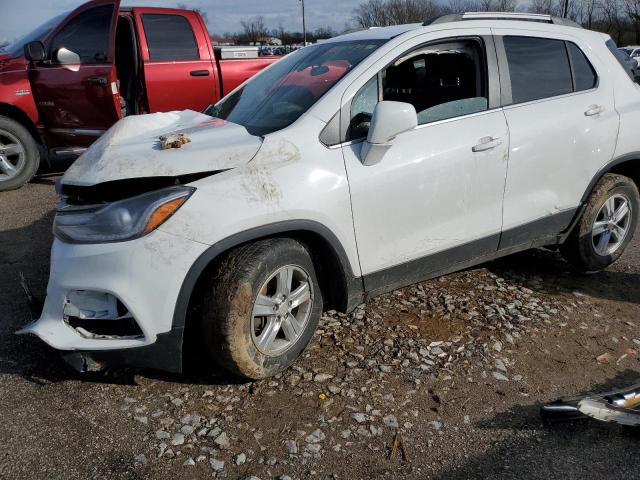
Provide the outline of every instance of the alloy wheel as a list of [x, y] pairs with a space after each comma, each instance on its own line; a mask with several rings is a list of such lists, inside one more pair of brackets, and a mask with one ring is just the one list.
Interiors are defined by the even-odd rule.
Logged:
[[288, 350], [297, 342], [304, 332], [312, 311], [314, 297], [313, 284], [308, 273], [300, 267], [293, 265], [288, 265], [277, 270], [262, 286], [254, 302], [251, 321], [251, 328], [253, 340], [256, 348], [262, 353], [269, 356], [281, 355]]
[[608, 198], [600, 209], [592, 227], [592, 243], [595, 250], [598, 255], [605, 256], [615, 253], [622, 245], [629, 233], [632, 218], [631, 203], [624, 195], [617, 194]]
[[0, 129], [0, 181], [12, 179], [20, 173], [24, 167], [26, 162], [26, 153], [24, 147], [18, 138], [14, 135], [6, 130]]

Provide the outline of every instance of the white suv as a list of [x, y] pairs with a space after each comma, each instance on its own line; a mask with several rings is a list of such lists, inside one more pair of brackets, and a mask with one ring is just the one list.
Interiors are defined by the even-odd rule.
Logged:
[[58, 186], [62, 199], [55, 219], [50, 282], [42, 317], [24, 329], [66, 353], [70, 361], [86, 371], [114, 363], [181, 371], [183, 352], [207, 352], [226, 369], [248, 378], [262, 378], [281, 372], [297, 358], [312, 338], [323, 309], [349, 311], [370, 296], [537, 246], [558, 246], [572, 264], [584, 271], [603, 270], [621, 255], [634, 233], [638, 219], [640, 168], [640, 87], [631, 80], [612, 52], [617, 49], [608, 37], [547, 16], [524, 15], [464, 14], [429, 23], [373, 29], [345, 35], [291, 54], [253, 78], [203, 114], [186, 111], [124, 118], [70, 168]]

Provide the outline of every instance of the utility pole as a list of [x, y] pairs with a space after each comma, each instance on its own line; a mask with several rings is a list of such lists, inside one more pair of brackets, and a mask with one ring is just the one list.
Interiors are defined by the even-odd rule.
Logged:
[[307, 40], [306, 24], [305, 11], [305, 5], [304, 0], [300, 0], [302, 5], [302, 12], [303, 32], [303, 45], [306, 46]]

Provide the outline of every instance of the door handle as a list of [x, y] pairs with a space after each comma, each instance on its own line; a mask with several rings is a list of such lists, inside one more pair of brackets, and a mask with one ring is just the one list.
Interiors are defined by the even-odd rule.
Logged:
[[605, 109], [603, 106], [594, 104], [594, 105], [589, 106], [587, 110], [584, 113], [585, 116], [595, 116], [605, 111]]
[[210, 74], [208, 70], [195, 70], [190, 72], [190, 75], [194, 77], [200, 77], [209, 76], [209, 74]]
[[97, 76], [95, 77], [90, 77], [85, 80], [89, 83], [101, 85], [107, 85], [109, 82], [107, 78], [105, 77]]
[[480, 139], [478, 144], [472, 147], [472, 150], [474, 153], [481, 152], [493, 149], [499, 146], [503, 143], [503, 139], [489, 136]]

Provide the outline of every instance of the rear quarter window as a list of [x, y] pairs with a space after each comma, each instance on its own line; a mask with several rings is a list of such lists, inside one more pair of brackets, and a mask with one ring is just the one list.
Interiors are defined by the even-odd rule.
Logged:
[[610, 39], [606, 43], [606, 45], [612, 54], [625, 71], [631, 80], [634, 81], [634, 75], [631, 67], [627, 57], [624, 53], [620, 51], [614, 41]]
[[147, 42], [150, 60], [160, 61], [177, 60], [199, 60], [199, 55], [198, 48], [192, 28], [186, 17], [180, 15], [158, 14], [142, 14], [142, 21]]
[[576, 44], [567, 41], [567, 46], [573, 71], [575, 91], [581, 91], [588, 90], [595, 87], [597, 84], [597, 76], [595, 71], [591, 64], [582, 51]]

